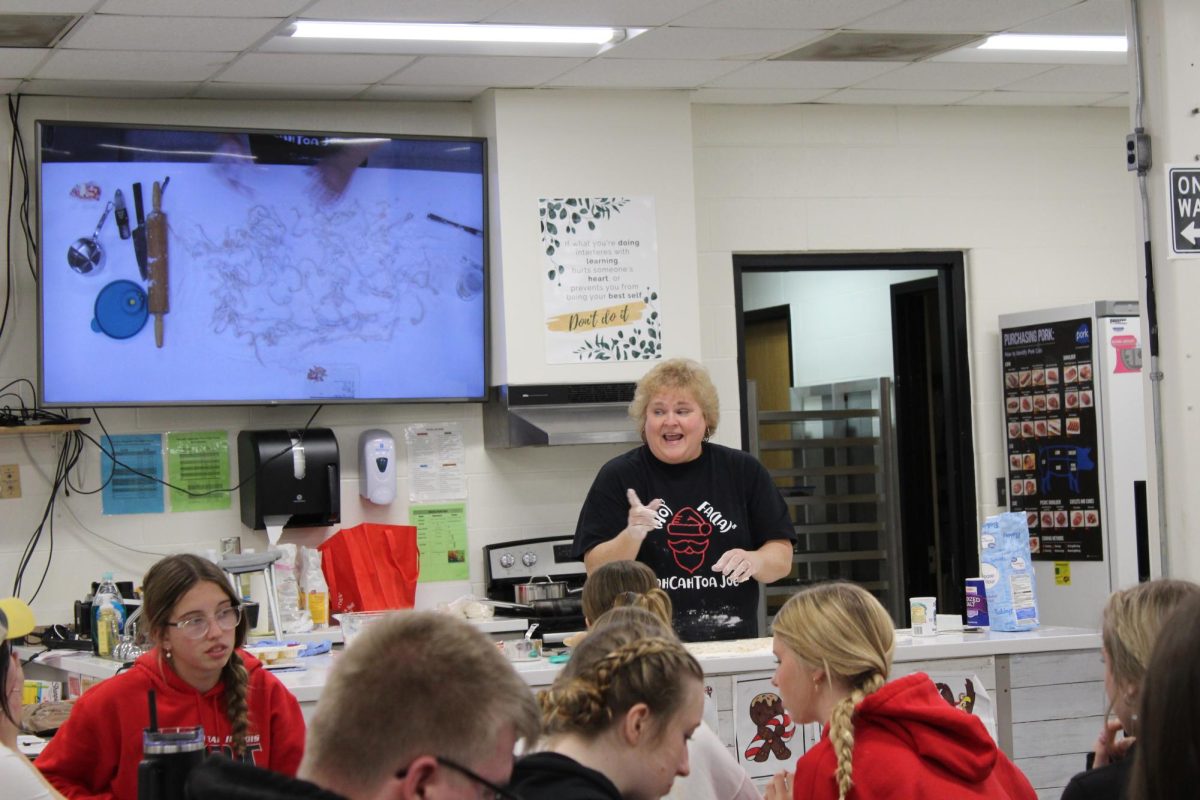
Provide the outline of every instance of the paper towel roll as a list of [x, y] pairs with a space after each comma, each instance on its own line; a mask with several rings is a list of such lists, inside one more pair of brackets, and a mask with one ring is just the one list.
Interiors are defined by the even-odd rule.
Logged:
[[264, 521], [270, 545], [274, 546], [279, 542], [285, 525], [290, 519], [290, 515], [264, 515]]

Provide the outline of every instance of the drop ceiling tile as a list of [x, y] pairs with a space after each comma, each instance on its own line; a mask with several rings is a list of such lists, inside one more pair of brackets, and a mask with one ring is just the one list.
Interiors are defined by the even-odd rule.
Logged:
[[568, 87], [635, 88], [693, 88], [705, 84], [739, 66], [741, 62], [712, 61], [652, 60], [594, 59], [548, 82], [548, 86]]
[[1129, 19], [1128, 0], [1086, 0], [1086, 1], [1013, 28], [1011, 32], [1030, 33], [1085, 35], [1125, 35]]
[[229, 83], [213, 81], [203, 85], [195, 95], [197, 97], [215, 99], [276, 99], [299, 100], [341, 100], [353, 98], [367, 88], [366, 84], [313, 85], [314, 84], [282, 86], [278, 84]]
[[743, 104], [766, 105], [807, 103], [815, 101], [829, 94], [835, 90], [823, 89], [721, 89], [703, 88], [692, 91], [691, 100], [695, 104]]
[[93, 15], [77, 25], [60, 46], [71, 49], [114, 50], [243, 51], [281, 25], [279, 19], [244, 18], [200, 18]]
[[1128, 90], [1131, 77], [1129, 68], [1125, 66], [1084, 65], [1067, 65], [1058, 67], [1038, 75], [1004, 85], [1003, 88], [1018, 91], [1086, 92], [1122, 92]]
[[1068, 92], [1032, 92], [1010, 91], [988, 91], [964, 100], [959, 105], [1005, 106], [1089, 106], [1098, 104], [1105, 100], [1121, 97], [1123, 105], [1127, 100], [1126, 95], [1114, 95], [1110, 93]]
[[854, 30], [871, 30], [901, 32], [986, 32], [1003, 31], [1076, 4], [1078, 0], [957, 0], [904, 0], [906, 1], [847, 26]]
[[510, 4], [512, 0], [317, 0], [298, 14], [299, 18], [332, 20], [415, 22], [474, 22], [479, 21]]
[[138, 81], [124, 81], [116, 82], [89, 80], [50, 80], [36, 79], [23, 82], [21, 86], [21, 94], [38, 95], [151, 99], [171, 99], [189, 97], [200, 84], [191, 82], [181, 83]]
[[748, 65], [731, 74], [708, 82], [705, 88], [804, 89], [836, 89], [846, 87], [899, 68], [900, 64], [888, 62], [778, 62], [760, 62]]
[[1129, 108], [1131, 104], [1131, 99], [1129, 94], [1117, 94], [1108, 99], [1095, 103], [1094, 107], [1108, 107]]
[[97, 0], [3, 0], [3, 13], [8, 14], [31, 13], [62, 14], [81, 14], [91, 10]]
[[711, 0], [605, 0], [601, 2], [594, 0], [516, 0], [490, 16], [487, 21], [498, 23], [533, 23], [555, 25], [633, 26], [644, 27], [663, 25], [706, 4]]
[[300, 54], [280, 53], [247, 53], [219, 75], [218, 81], [239, 83], [292, 85], [299, 84], [334, 85], [344, 83], [366, 85], [383, 80], [414, 60], [412, 56]]
[[176, 82], [199, 81], [209, 78], [226, 64], [233, 55], [226, 53], [187, 52], [124, 52], [104, 50], [56, 50], [34, 75], [38, 79], [133, 81], [159, 81]]
[[974, 92], [952, 91], [909, 91], [845, 89], [823, 97], [819, 102], [859, 105], [925, 105], [938, 106], [958, 103], [974, 95]]
[[38, 48], [0, 48], [0, 78], [22, 78], [28, 75], [48, 54], [49, 50]]
[[486, 57], [425, 56], [385, 81], [387, 85], [476, 86], [505, 87], [536, 87], [584, 63], [585, 59]]
[[753, 60], [792, 50], [825, 35], [824, 31], [723, 29], [672, 27], [661, 27], [646, 32], [614, 47], [603, 54], [603, 58], [682, 59], [706, 59]]
[[283, 18], [295, 14], [312, 0], [204, 0], [105, 0], [96, 10], [101, 13], [130, 15], [195, 17], [200, 12], [209, 17], [268, 17]]
[[471, 100], [487, 90], [488, 86], [416, 86], [382, 85], [369, 87], [358, 99], [384, 101], [419, 101], [462, 102]]
[[834, 3], [827, 0], [719, 0], [673, 21], [673, 25], [715, 28], [761, 28], [836, 29], [897, 4], [901, 0], [840, 0]]
[[0, 80], [0, 93], [5, 94], [11, 94], [17, 92], [22, 82], [20, 79], [6, 79], [4, 80]]
[[990, 89], [1041, 73], [1055, 68], [1049, 65], [999, 64], [958, 64], [925, 62], [909, 65], [885, 74], [855, 84], [855, 88], [868, 89], [933, 90], [981, 90]]

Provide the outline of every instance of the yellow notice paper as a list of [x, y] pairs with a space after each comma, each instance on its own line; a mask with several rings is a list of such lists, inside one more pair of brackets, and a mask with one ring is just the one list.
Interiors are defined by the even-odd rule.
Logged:
[[420, 555], [420, 582], [469, 580], [469, 566], [467, 560], [467, 534], [464, 503], [416, 505], [409, 506], [409, 523], [417, 528], [417, 542]]
[[1071, 583], [1071, 562], [1061, 562], [1055, 561], [1054, 566], [1055, 583], [1059, 586], [1069, 586]]

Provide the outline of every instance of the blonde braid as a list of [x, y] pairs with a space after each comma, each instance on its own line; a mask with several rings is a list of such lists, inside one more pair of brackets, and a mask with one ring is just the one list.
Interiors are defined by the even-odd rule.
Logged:
[[[689, 656], [679, 643], [658, 637], [637, 640], [615, 647], [568, 678], [563, 674], [552, 688], [539, 693], [538, 700], [546, 732], [551, 734], [572, 731], [588, 734], [597, 733], [607, 727], [616, 714], [623, 713], [631, 698], [620, 699], [618, 695], [631, 689], [637, 694], [652, 692], [657, 695], [667, 688], [652, 686], [653, 678], [644, 671], [657, 667], [665, 677], [669, 671], [673, 685]], [[657, 659], [657, 665], [646, 663], [646, 659]], [[674, 669], [667, 666], [670, 662], [676, 662]]]
[[854, 734], [853, 715], [856, 708], [865, 698], [883, 686], [885, 681], [882, 675], [875, 673], [866, 678], [861, 685], [854, 688], [848, 696], [836, 704], [831, 714], [829, 729], [829, 737], [837, 759], [837, 767], [835, 775], [839, 791], [839, 800], [845, 799], [853, 785], [852, 774], [853, 770], [852, 753], [855, 738]]
[[234, 759], [239, 761], [244, 758], [247, 733], [249, 729], [249, 715], [247, 699], [248, 683], [248, 673], [239, 654], [235, 652], [231, 656], [222, 671], [226, 697], [226, 714], [231, 724], [231, 736]]

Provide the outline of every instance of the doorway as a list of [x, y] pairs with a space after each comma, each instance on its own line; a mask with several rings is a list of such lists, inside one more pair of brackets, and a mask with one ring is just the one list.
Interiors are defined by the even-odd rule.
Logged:
[[[890, 416], [894, 424], [895, 510], [889, 519], [899, 556], [895, 574], [904, 596], [936, 595], [940, 609], [953, 614], [962, 612], [964, 579], [976, 574], [978, 561], [973, 441], [967, 349], [964, 258], [957, 252], [734, 255], [743, 446], [750, 444], [746, 379], [753, 376], [759, 384], [759, 410], [797, 408], [795, 398], [816, 383], [826, 387], [838, 361], [848, 365], [841, 378], [885, 379], [894, 385]], [[808, 319], [842, 308], [866, 315], [871, 329], [858, 338], [850, 335], [820, 341]], [[846, 283], [858, 280], [879, 285], [878, 304], [859, 309], [843, 295]], [[794, 450], [762, 452], [764, 464], [774, 473], [792, 473]], [[778, 337], [785, 319], [790, 347], [764, 348], [763, 341]], [[789, 281], [753, 297], [754, 279]], [[765, 374], [788, 380], [785, 392], [763, 380]], [[798, 524], [798, 552], [805, 549], [804, 525]], [[856, 364], [864, 359], [874, 365], [855, 375]], [[791, 579], [803, 584], [805, 574], [797, 570]], [[860, 347], [870, 351], [868, 359], [855, 350]]]

